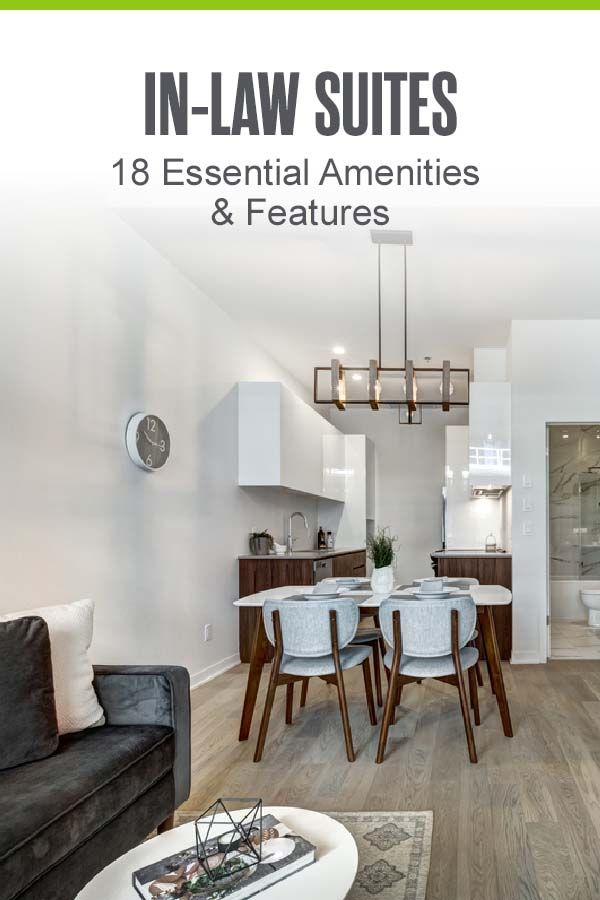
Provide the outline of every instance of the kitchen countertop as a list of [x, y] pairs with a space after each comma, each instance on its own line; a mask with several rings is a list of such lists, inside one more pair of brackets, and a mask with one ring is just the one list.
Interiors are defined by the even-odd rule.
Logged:
[[466, 550], [443, 550], [432, 552], [431, 556], [436, 558], [443, 557], [449, 558], [454, 557], [466, 557], [497, 558], [511, 558], [512, 554], [508, 552], [499, 550], [494, 552], [489, 552], [480, 549]]
[[351, 547], [349, 548], [338, 548], [331, 550], [315, 550], [297, 551], [292, 553], [259, 555], [248, 554], [239, 556], [238, 560], [313, 560], [324, 559], [347, 554], [365, 551], [365, 547]]

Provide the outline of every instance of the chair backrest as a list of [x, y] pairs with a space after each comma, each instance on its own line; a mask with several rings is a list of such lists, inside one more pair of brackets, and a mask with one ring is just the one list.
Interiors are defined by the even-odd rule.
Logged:
[[338, 648], [343, 649], [355, 636], [359, 620], [359, 612], [357, 604], [350, 599], [338, 600], [266, 600], [263, 609], [263, 615], [266, 634], [271, 644], [275, 644], [273, 614], [275, 610], [279, 611], [283, 645], [283, 651], [288, 655], [300, 657], [316, 657], [328, 655], [332, 652], [330, 611], [335, 610], [337, 619]]
[[452, 599], [422, 600], [386, 599], [380, 604], [379, 617], [383, 635], [389, 646], [394, 647], [393, 626], [393, 614], [397, 609], [400, 613], [402, 652], [407, 655], [419, 657], [435, 657], [448, 655], [452, 652], [451, 631], [451, 610], [456, 609], [459, 617], [458, 638], [459, 649], [466, 645], [471, 638], [475, 628], [476, 618], [476, 607], [472, 597], [466, 596]]

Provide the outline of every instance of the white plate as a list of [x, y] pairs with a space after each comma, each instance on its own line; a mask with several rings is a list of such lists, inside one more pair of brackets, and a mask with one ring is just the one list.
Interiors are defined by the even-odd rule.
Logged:
[[419, 599], [445, 599], [454, 595], [454, 594], [461, 593], [461, 590], [457, 588], [446, 588], [435, 592], [422, 592], [416, 589], [409, 589], [407, 593]]
[[[413, 579], [412, 583], [415, 587], [421, 584], [425, 581], [431, 580], [431, 576], [425, 578], [421, 578]], [[436, 580], [440, 580], [443, 582], [447, 582], [450, 578], [447, 576], [441, 576]]]
[[324, 600], [339, 599], [341, 595], [337, 592], [332, 592], [330, 593], [308, 593], [303, 595], [304, 599], [309, 600], [317, 600], [315, 599]]

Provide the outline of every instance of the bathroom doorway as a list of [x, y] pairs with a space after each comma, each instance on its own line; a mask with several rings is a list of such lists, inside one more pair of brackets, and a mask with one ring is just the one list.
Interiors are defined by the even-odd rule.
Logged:
[[581, 658], [600, 659], [600, 428], [600, 424], [548, 425], [548, 507], [550, 656], [556, 658]]

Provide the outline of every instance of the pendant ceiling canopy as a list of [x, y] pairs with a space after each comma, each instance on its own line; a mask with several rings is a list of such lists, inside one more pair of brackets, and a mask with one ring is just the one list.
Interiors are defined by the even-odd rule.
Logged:
[[[375, 411], [383, 407], [399, 407], [399, 424], [421, 424], [423, 407], [437, 407], [447, 411], [454, 407], [469, 405], [470, 369], [452, 368], [449, 360], [444, 360], [441, 368], [427, 367], [415, 367], [413, 360], [408, 357], [407, 262], [407, 247], [413, 245], [412, 231], [389, 231], [371, 231], [372, 242], [377, 245], [378, 319], [378, 356], [369, 360], [366, 366], [344, 366], [339, 359], [332, 359], [329, 366], [314, 368], [314, 403], [333, 405], [342, 411], [350, 406], [368, 406]], [[402, 248], [403, 260], [404, 352], [403, 366], [382, 366], [381, 263], [382, 245], [394, 245]]]

